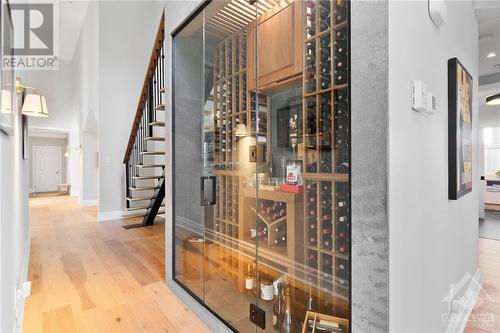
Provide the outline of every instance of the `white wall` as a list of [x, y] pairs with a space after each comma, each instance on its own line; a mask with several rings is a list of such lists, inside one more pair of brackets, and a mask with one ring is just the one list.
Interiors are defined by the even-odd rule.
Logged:
[[113, 2], [99, 2], [99, 17], [100, 33], [99, 58], [100, 62], [99, 83], [100, 90], [99, 105], [99, 204], [99, 217], [119, 217], [124, 206], [125, 188], [125, 181], [123, 159], [138, 101], [162, 12], [163, 2], [157, 1], [113, 1]]
[[[436, 31], [427, 17], [427, 1], [389, 1], [389, 205], [390, 237], [390, 328], [392, 332], [437, 332], [445, 330], [441, 315], [447, 313], [447, 304], [441, 300], [448, 294], [450, 284], [458, 282], [467, 272], [473, 276], [478, 267], [478, 172], [477, 161], [478, 29], [472, 1], [447, 1], [447, 21], [440, 31]], [[473, 192], [456, 201], [448, 201], [447, 82], [447, 59], [457, 56], [474, 78], [473, 130], [474, 140], [473, 173]], [[414, 78], [424, 80], [437, 99], [437, 112], [433, 118], [424, 117], [411, 110], [410, 103], [411, 82]]]
[[21, 322], [16, 319], [22, 313], [22, 302], [16, 310], [15, 292], [27, 276], [27, 262], [29, 254], [28, 187], [28, 161], [22, 159], [21, 117], [18, 112], [14, 118], [13, 136], [0, 135], [0, 149], [1, 153], [0, 174], [0, 263], [1, 270], [0, 289], [0, 332], [16, 332]]
[[75, 79], [72, 84], [73, 101], [74, 107], [78, 114], [79, 132], [78, 145], [82, 144], [79, 150], [79, 157], [74, 159], [75, 166], [79, 175], [73, 174], [75, 181], [79, 181], [78, 187], [79, 197], [79, 203], [83, 205], [96, 205], [98, 196], [98, 171], [96, 158], [98, 150], [97, 135], [98, 126], [99, 90], [98, 78], [99, 74], [99, 2], [91, 2], [88, 6], [81, 32], [77, 42], [73, 58], [72, 65], [73, 76]]
[[73, 107], [73, 100], [72, 83], [74, 79], [72, 73], [72, 67], [71, 62], [59, 60], [59, 69], [54, 71], [42, 70], [38, 71], [34, 70], [27, 70], [19, 71], [18, 75], [21, 77], [23, 84], [33, 87], [41, 94], [45, 96], [47, 101], [47, 106], [49, 113], [49, 117], [45, 118], [31, 118], [29, 124], [30, 128], [54, 129], [66, 131], [78, 125], [78, 116]]

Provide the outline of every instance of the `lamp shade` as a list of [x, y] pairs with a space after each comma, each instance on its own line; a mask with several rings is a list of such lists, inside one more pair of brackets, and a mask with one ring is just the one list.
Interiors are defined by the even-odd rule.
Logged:
[[45, 97], [38, 94], [27, 94], [24, 99], [22, 110], [22, 114], [33, 117], [48, 117], [48, 112]]
[[248, 134], [247, 129], [245, 124], [239, 124], [236, 126], [235, 135], [235, 136], [240, 137], [244, 137], [248, 136]]
[[2, 89], [1, 92], [1, 101], [0, 112], [3, 113], [11, 113], [12, 111], [12, 92], [8, 90], [4, 89]]
[[489, 105], [500, 105], [500, 94], [496, 94], [494, 95], [493, 95], [486, 97], [486, 104]]

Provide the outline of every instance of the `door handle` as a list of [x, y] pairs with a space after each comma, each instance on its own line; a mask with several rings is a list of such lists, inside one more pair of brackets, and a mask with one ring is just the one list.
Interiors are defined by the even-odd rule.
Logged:
[[214, 176], [201, 176], [200, 179], [200, 186], [201, 202], [201, 206], [211, 206], [215, 205], [216, 201], [216, 177]]

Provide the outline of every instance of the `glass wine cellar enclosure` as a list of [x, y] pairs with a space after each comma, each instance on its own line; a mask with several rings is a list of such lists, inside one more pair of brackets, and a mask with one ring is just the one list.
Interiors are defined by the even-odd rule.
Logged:
[[234, 331], [243, 332], [316, 332], [350, 332], [351, 289], [350, 114], [350, 45], [349, 2], [344, 0], [329, 1], [321, 0], [234, 0], [205, 3], [173, 36], [173, 208], [174, 280]]

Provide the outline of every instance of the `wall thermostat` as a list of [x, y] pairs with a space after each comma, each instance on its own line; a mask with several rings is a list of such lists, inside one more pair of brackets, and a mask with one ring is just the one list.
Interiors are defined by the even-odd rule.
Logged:
[[412, 109], [418, 112], [422, 112], [424, 115], [429, 116], [433, 115], [435, 113], [436, 105], [435, 97], [432, 93], [428, 91], [427, 86], [423, 81], [419, 80], [414, 80], [412, 86]]

